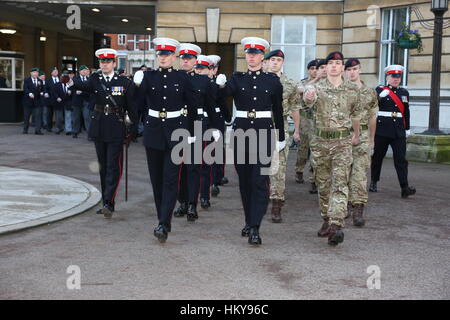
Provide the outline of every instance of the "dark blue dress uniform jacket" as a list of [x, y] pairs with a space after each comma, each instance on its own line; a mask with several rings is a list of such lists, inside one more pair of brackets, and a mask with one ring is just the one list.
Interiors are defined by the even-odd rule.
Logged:
[[[403, 103], [405, 107], [404, 113], [402, 118], [388, 117], [382, 116], [378, 116], [377, 119], [376, 135], [393, 138], [402, 137], [406, 137], [405, 130], [410, 130], [410, 121], [409, 98], [409, 92], [404, 88], [399, 87], [395, 88], [388, 86], [399, 98]], [[400, 113], [400, 109], [389, 95], [385, 97], [381, 98], [379, 95], [384, 89], [384, 86], [379, 86], [375, 89], [378, 95], [379, 104], [379, 111], [394, 112]]]

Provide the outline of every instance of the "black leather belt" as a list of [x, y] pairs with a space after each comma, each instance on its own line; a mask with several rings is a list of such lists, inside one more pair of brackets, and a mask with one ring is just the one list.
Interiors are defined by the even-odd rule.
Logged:
[[121, 109], [116, 107], [113, 107], [108, 105], [104, 106], [100, 105], [95, 105], [95, 106], [94, 110], [97, 111], [102, 112], [106, 115], [110, 114], [117, 114], [121, 112]]

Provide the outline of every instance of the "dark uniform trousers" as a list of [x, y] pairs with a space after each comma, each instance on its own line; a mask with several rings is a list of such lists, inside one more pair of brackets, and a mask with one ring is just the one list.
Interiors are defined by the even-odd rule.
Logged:
[[[148, 167], [159, 223], [167, 226], [171, 224], [172, 215], [176, 202], [182, 165], [174, 163], [171, 157], [173, 147], [181, 141], [172, 141], [172, 134], [175, 130], [180, 128], [189, 130], [190, 135], [193, 135], [194, 122], [195, 116], [194, 109], [198, 104], [194, 91], [187, 75], [184, 71], [179, 71], [172, 68], [164, 69], [158, 69], [144, 72], [144, 77], [139, 89], [139, 93], [137, 98], [144, 117], [144, 144], [146, 151]], [[150, 110], [156, 111], [160, 115], [166, 112], [177, 112], [181, 110], [187, 105], [187, 116], [182, 115], [174, 118], [165, 118], [150, 116]]]
[[[372, 182], [378, 182], [380, 178], [382, 163], [387, 151], [388, 147], [391, 146], [393, 153], [395, 167], [401, 188], [408, 187], [408, 162], [406, 159], [406, 135], [405, 130], [410, 130], [409, 92], [405, 89], [401, 87], [397, 88], [389, 87], [398, 97], [403, 102], [405, 109], [401, 117], [378, 116], [375, 137], [374, 151], [371, 162], [371, 178]], [[400, 113], [400, 109], [389, 95], [385, 97], [379, 97], [379, 111], [395, 113]], [[376, 88], [378, 95], [384, 90], [384, 86], [380, 86]]]
[[[260, 71], [235, 72], [224, 89], [219, 90], [219, 96], [232, 95], [238, 111], [243, 111], [249, 113], [263, 111], [271, 111], [273, 115], [269, 118], [235, 118], [233, 125], [233, 130], [242, 129], [245, 133], [249, 130], [255, 130], [258, 142], [250, 144], [248, 140], [243, 144], [238, 144], [238, 139], [235, 135], [233, 139], [234, 161], [239, 181], [239, 187], [245, 215], [246, 224], [250, 227], [259, 227], [268, 207], [270, 192], [270, 183], [269, 172], [262, 172], [262, 169], [269, 169], [271, 162], [261, 158], [260, 147], [265, 145], [267, 156], [271, 156], [275, 138], [271, 131], [275, 128], [279, 130], [278, 141], [285, 141], [282, 102], [282, 86], [279, 79], [275, 74]], [[266, 136], [260, 135], [264, 130], [268, 132]]]
[[[217, 95], [216, 98], [215, 114], [216, 116], [217, 128], [221, 133], [221, 135], [225, 141], [226, 129], [225, 121], [230, 122], [231, 120], [231, 115], [228, 110], [226, 103], [226, 99], [222, 96]], [[225, 144], [223, 144], [223, 158], [221, 163], [212, 163], [212, 184], [219, 185], [222, 179], [225, 175], [225, 165], [226, 153]], [[215, 77], [212, 81], [215, 83]]]
[[[187, 202], [191, 204], [197, 205], [199, 194], [202, 199], [210, 200], [210, 188], [212, 177], [211, 165], [205, 163], [202, 155], [201, 163], [196, 162], [194, 156], [195, 150], [199, 151], [198, 144], [201, 144], [201, 148], [202, 154], [209, 142], [203, 140], [203, 136], [207, 129], [216, 126], [216, 119], [213, 108], [216, 100], [217, 86], [205, 75], [199, 75], [192, 72], [187, 73], [199, 104], [196, 112], [196, 125], [201, 125], [201, 132], [198, 133], [194, 132], [196, 136], [196, 143], [191, 145], [191, 162], [183, 165], [180, 184], [180, 193], [178, 199], [180, 203]], [[199, 115], [198, 109], [202, 109], [203, 113]]]
[[[128, 79], [115, 74], [111, 77], [110, 81], [106, 81], [102, 74], [94, 73], [88, 80], [83, 82], [79, 79], [75, 79], [72, 91], [79, 90], [94, 94], [96, 109], [91, 117], [91, 124], [89, 128], [88, 135], [94, 142], [100, 169], [99, 171], [102, 190], [102, 196], [103, 204], [110, 203], [114, 204], [118, 189], [122, 173], [123, 165], [123, 156], [124, 140], [126, 136], [126, 129], [123, 116], [126, 110], [132, 123], [130, 128], [130, 132], [134, 137], [137, 133], [137, 114], [133, 99], [135, 88], [133, 83]], [[114, 108], [108, 112], [106, 108]], [[114, 98], [115, 104], [112, 101]]]

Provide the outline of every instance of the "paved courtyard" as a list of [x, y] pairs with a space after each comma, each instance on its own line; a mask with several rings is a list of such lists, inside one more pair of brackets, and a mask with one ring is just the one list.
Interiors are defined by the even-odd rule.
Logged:
[[[81, 214], [54, 223], [0, 236], [0, 299], [367, 299], [450, 299], [450, 210], [448, 205], [450, 185], [450, 165], [410, 163], [410, 183], [419, 190], [414, 197], [402, 200], [392, 160], [385, 160], [378, 193], [371, 194], [366, 214], [366, 227], [358, 230], [349, 223], [345, 230], [345, 243], [334, 248], [327, 245], [327, 240], [318, 238], [316, 233], [321, 224], [317, 203], [317, 195], [308, 194], [308, 184], [295, 184], [293, 168], [295, 159], [293, 152], [289, 159], [287, 195], [282, 224], [272, 224], [267, 213], [261, 228], [263, 246], [253, 249], [240, 234], [243, 223], [243, 212], [239, 195], [236, 175], [232, 167], [226, 167], [230, 183], [222, 188], [219, 197], [212, 199], [212, 207], [207, 211], [199, 210], [199, 220], [191, 225], [183, 218], [174, 218], [168, 242], [161, 246], [151, 234], [157, 222], [143, 146], [140, 141], [131, 146], [129, 153], [129, 200], [124, 203], [124, 184], [120, 187], [114, 217], [109, 221], [96, 214], [97, 206]], [[62, 135], [22, 135], [20, 125], [0, 125], [0, 166], [55, 174], [79, 180], [100, 188], [94, 147], [84, 133], [78, 140]], [[81, 271], [81, 289], [72, 289], [66, 285], [73, 269], [73, 265]], [[379, 289], [368, 289], [368, 278], [374, 278], [373, 269], [380, 272]], [[44, 188], [45, 180], [36, 184], [34, 188]]]

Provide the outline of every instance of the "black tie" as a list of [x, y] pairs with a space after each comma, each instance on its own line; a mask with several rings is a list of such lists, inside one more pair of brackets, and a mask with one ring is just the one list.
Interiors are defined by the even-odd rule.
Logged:
[[106, 76], [106, 82], [109, 83], [109, 81], [110, 77], [108, 76]]

